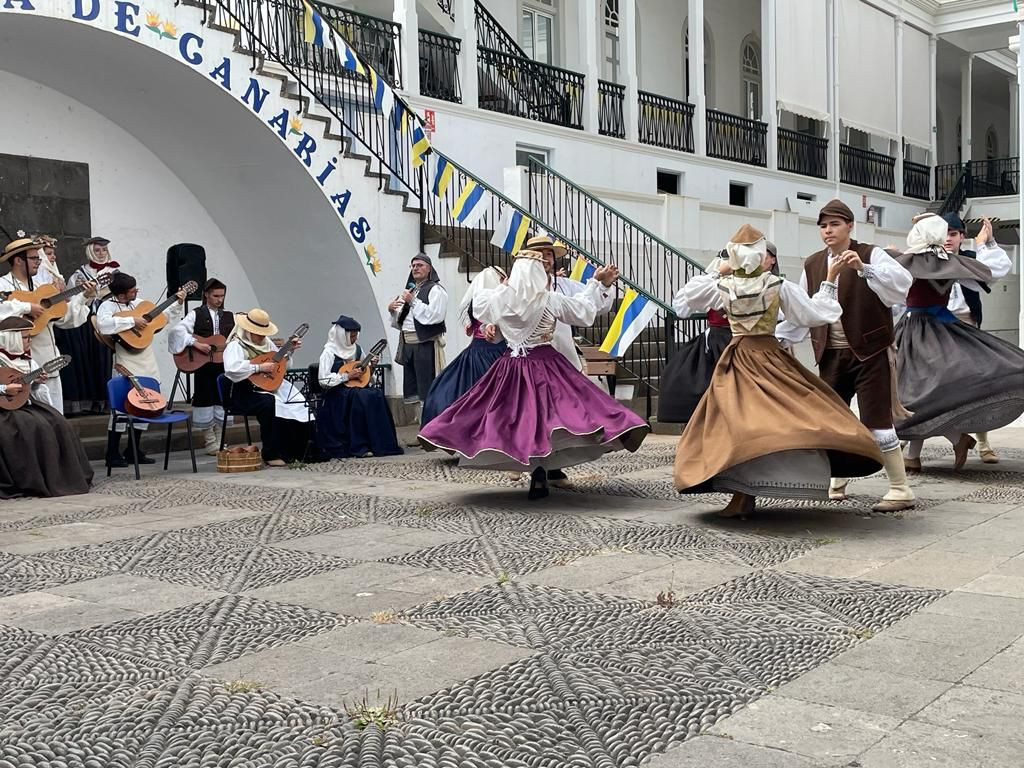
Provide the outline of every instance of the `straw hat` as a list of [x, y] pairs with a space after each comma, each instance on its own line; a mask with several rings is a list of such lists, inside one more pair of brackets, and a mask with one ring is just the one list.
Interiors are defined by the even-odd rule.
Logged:
[[539, 251], [527, 249], [523, 249], [516, 253], [514, 257], [516, 259], [529, 259], [543, 262], [544, 258], [543, 254]]
[[31, 251], [38, 250], [43, 244], [31, 238], [24, 237], [13, 240], [5, 246], [0, 257], [0, 263], [9, 261], [14, 256]]
[[270, 320], [269, 314], [266, 311], [259, 308], [255, 308], [246, 313], [243, 312], [235, 313], [235, 323], [244, 330], [257, 335], [266, 336], [272, 336], [278, 332], [278, 328]]
[[533, 250], [542, 249], [548, 249], [553, 251], [556, 257], [562, 257], [567, 253], [567, 249], [565, 245], [558, 241], [553, 240], [549, 235], [539, 235], [531, 238], [525, 243], [525, 248]]
[[33, 328], [34, 325], [32, 321], [25, 317], [11, 316], [0, 321], [0, 332], [6, 332], [26, 330]]

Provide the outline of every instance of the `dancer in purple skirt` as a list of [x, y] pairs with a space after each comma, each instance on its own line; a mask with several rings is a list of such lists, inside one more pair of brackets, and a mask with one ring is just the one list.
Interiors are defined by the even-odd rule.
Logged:
[[475, 296], [472, 313], [482, 324], [496, 324], [509, 345], [509, 349], [472, 388], [422, 429], [418, 439], [425, 450], [443, 450], [458, 457], [461, 466], [495, 470], [531, 472], [530, 500], [548, 496], [547, 470], [558, 469], [594, 460], [605, 453], [622, 449], [636, 451], [650, 430], [645, 421], [600, 390], [551, 346], [556, 322], [589, 327], [594, 321], [601, 298], [619, 276], [616, 266], [600, 267], [581, 294], [569, 297], [550, 291], [542, 254], [532, 250], [519, 251], [507, 283]]

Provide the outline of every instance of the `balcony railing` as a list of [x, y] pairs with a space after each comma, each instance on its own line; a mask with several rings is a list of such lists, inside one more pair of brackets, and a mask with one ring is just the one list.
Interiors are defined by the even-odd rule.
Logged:
[[479, 104], [480, 108], [571, 128], [583, 129], [584, 75], [499, 51], [481, 47], [478, 52], [479, 86]]
[[977, 161], [971, 161], [967, 164], [969, 168], [967, 193], [969, 197], [987, 197], [1017, 194], [1019, 179], [1019, 158], [1012, 158], [999, 158]]
[[887, 192], [895, 192], [895, 158], [890, 156], [847, 145], [840, 145], [840, 182]]
[[453, 22], [456, 20], [455, 14], [452, 6], [453, 4], [453, 0], [437, 0], [437, 4], [440, 10]]
[[[400, 48], [401, 25], [393, 21], [379, 18], [314, 0], [311, 2], [318, 12], [334, 26], [353, 47], [360, 56], [368, 63], [389, 83], [395, 88], [401, 88]], [[295, 20], [300, 43], [303, 40], [302, 21], [301, 15]], [[281, 4], [283, 13], [290, 6], [278, 0], [268, 0], [268, 4]], [[341, 73], [348, 72], [341, 67]]]
[[779, 127], [778, 132], [778, 166], [780, 170], [817, 178], [827, 178], [827, 165], [828, 139], [807, 134]]
[[517, 42], [502, 26], [480, 1], [476, 0], [475, 5], [475, 25], [478, 39], [477, 43], [480, 48], [502, 52], [511, 56], [529, 58], [526, 53]]
[[766, 144], [767, 140], [767, 123], [709, 109], [707, 113], [707, 153], [709, 157], [728, 160], [756, 166], [766, 166], [767, 160]]
[[598, 80], [599, 108], [599, 134], [620, 138], [625, 138], [626, 133], [625, 129], [624, 110], [625, 86], [602, 80]]
[[931, 175], [929, 166], [904, 160], [903, 170], [904, 196], [922, 200], [930, 200], [930, 185]]
[[955, 164], [937, 165], [934, 170], [935, 176], [935, 195], [936, 199], [941, 200], [945, 199], [950, 193], [964, 169], [963, 163], [953, 163]]
[[693, 127], [694, 105], [681, 101], [647, 92], [639, 91], [639, 142], [650, 145], [687, 152], [694, 153], [694, 140]]
[[457, 62], [461, 47], [461, 41], [456, 38], [420, 29], [419, 34], [419, 50], [420, 90], [422, 95], [461, 104], [462, 99]]

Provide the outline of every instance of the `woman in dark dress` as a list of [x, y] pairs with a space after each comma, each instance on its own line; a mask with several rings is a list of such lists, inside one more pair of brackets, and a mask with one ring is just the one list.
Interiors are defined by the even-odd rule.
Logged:
[[318, 447], [325, 457], [336, 459], [354, 457], [398, 455], [404, 453], [398, 443], [393, 418], [382, 391], [375, 387], [348, 387], [349, 375], [338, 370], [347, 363], [362, 359], [363, 351], [357, 342], [361, 325], [352, 318], [342, 315], [332, 325], [319, 362], [319, 383], [325, 394], [317, 416], [316, 434]]

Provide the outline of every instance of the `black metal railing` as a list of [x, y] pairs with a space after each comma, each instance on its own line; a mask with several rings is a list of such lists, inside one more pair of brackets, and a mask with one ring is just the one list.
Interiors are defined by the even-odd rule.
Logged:
[[707, 153], [709, 157], [728, 160], [756, 166], [766, 166], [767, 162], [766, 144], [767, 140], [767, 123], [721, 112], [716, 110], [707, 109]]
[[456, 18], [453, 8], [453, 0], [437, 0], [437, 4], [440, 10], [453, 22], [454, 22]]
[[625, 86], [602, 80], [598, 80], [599, 110], [599, 131], [601, 135], [623, 138], [626, 136], [624, 113]]
[[840, 181], [845, 183], [886, 192], [895, 192], [895, 158], [890, 156], [859, 148], [840, 144]]
[[931, 175], [929, 166], [909, 161], [904, 159], [903, 172], [904, 196], [922, 200], [930, 200], [930, 187]]
[[576, 129], [583, 129], [584, 75], [499, 51], [481, 47], [478, 51], [479, 82], [478, 87], [480, 108]]
[[[401, 25], [395, 22], [327, 4], [318, 0], [310, 0], [315, 9], [336, 29], [340, 31], [342, 35], [362, 58], [376, 70], [393, 88], [400, 88], [402, 83], [400, 63]], [[268, 4], [286, 8], [291, 4], [280, 0], [267, 0]], [[295, 21], [301, 42], [303, 21], [301, 13]]]
[[[646, 394], [658, 391], [658, 382], [662, 366], [674, 350], [675, 315], [667, 309], [675, 292], [688, 280], [704, 271], [701, 265], [639, 224], [592, 195], [542, 162], [530, 157], [529, 169], [529, 209], [586, 249], [600, 262], [616, 264], [650, 295], [662, 303], [650, 325], [623, 356], [620, 363], [632, 378], [647, 383]], [[583, 337], [595, 344], [601, 344], [614, 315], [599, 319], [593, 330], [581, 330]], [[685, 325], [687, 339], [704, 329], [704, 318], [694, 318]]]
[[943, 215], [947, 213], [959, 213], [968, 196], [967, 194], [968, 174], [967, 167], [962, 167], [960, 172], [946, 192], [941, 204], [937, 211], [938, 215]]
[[937, 165], [934, 170], [935, 178], [935, 200], [944, 200], [958, 180], [964, 169], [963, 163], [953, 163], [955, 164]]
[[461, 48], [461, 41], [456, 38], [420, 29], [419, 34], [419, 56], [420, 90], [421, 95], [461, 104], [462, 99], [458, 68], [458, 58]]
[[501, 52], [511, 56], [529, 58], [524, 50], [513, 37], [501, 25], [498, 21], [479, 0], [475, 1], [475, 24], [477, 35], [477, 43], [480, 48]]
[[695, 150], [694, 143], [693, 120], [695, 108], [693, 104], [647, 92], [639, 91], [639, 113], [638, 118], [639, 142], [651, 145], [693, 153]]
[[1019, 179], [1019, 158], [998, 158], [976, 161], [971, 161], [967, 164], [968, 170], [968, 188], [967, 193], [969, 197], [985, 197], [1017, 194]]
[[780, 170], [817, 178], [827, 178], [827, 170], [828, 138], [819, 137], [779, 127], [778, 132], [778, 166]]

